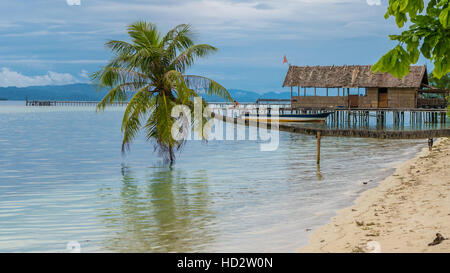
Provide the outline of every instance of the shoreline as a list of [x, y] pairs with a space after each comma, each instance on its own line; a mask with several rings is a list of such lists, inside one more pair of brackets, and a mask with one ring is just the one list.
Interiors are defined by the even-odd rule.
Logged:
[[310, 234], [308, 244], [299, 248], [297, 252], [420, 252], [450, 252], [450, 240], [444, 240], [439, 245], [428, 246], [436, 237], [436, 233], [441, 233], [445, 238], [450, 237], [450, 138], [440, 138], [435, 144], [430, 153], [427, 146], [417, 153], [415, 157], [397, 165], [393, 174], [385, 178], [375, 187], [362, 192], [351, 206], [338, 211], [336, 216], [327, 224], [316, 229]]

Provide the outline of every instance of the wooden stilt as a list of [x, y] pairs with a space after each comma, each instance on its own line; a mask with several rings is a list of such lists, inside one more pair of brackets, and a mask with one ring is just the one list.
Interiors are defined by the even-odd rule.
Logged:
[[316, 136], [317, 140], [317, 165], [321, 164], [320, 163], [320, 149], [321, 137], [321, 133], [322, 132], [318, 131]]

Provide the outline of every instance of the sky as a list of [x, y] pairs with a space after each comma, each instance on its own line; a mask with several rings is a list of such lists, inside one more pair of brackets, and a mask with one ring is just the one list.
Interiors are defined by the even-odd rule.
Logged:
[[[385, 53], [396, 45], [387, 35], [400, 33], [392, 18], [384, 20], [388, 0], [196, 0], [123, 0], [8, 0], [0, 2], [0, 87], [10, 86], [57, 85], [89, 82], [89, 74], [100, 69], [112, 55], [103, 45], [109, 40], [127, 40], [126, 26], [138, 20], [144, 20], [155, 23], [163, 33], [181, 23], [190, 23], [194, 29], [197, 43], [208, 43], [220, 49], [213, 55], [199, 61], [187, 72], [210, 77], [230, 89], [240, 89], [262, 93], [272, 91], [276, 92], [289, 91], [281, 87], [289, 65], [281, 63], [285, 54], [290, 65], [316, 65], [373, 64]], [[424, 59], [420, 59], [418, 64], [427, 64]]]

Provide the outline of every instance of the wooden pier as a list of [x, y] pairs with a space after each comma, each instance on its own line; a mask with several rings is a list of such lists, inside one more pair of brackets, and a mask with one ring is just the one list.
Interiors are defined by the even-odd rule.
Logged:
[[412, 128], [425, 124], [445, 124], [447, 121], [447, 109], [429, 109], [425, 108], [409, 109], [390, 109], [392, 108], [384, 109], [359, 109], [351, 108], [343, 109], [336, 109], [319, 110], [315, 109], [293, 109], [297, 113], [315, 113], [332, 112], [327, 121], [330, 126], [342, 127], [340, 125], [346, 124], [348, 127], [352, 125], [352, 127], [358, 126], [360, 128], [369, 127], [369, 120], [371, 117], [376, 118], [377, 124], [377, 128], [385, 129], [388, 116], [391, 117], [394, 129], [401, 129], [408, 125]]
[[[389, 130], [345, 128], [328, 128], [327, 126], [319, 127], [311, 127], [302, 123], [284, 123], [278, 123], [278, 127], [280, 131], [289, 132], [317, 136], [319, 132], [321, 137], [325, 136], [342, 137], [372, 138], [385, 139], [425, 139], [443, 137], [450, 137], [450, 128], [413, 130], [410, 129], [406, 130]], [[263, 123], [259, 122], [254, 122], [250, 123], [249, 121], [234, 117], [228, 117], [216, 113], [212, 113], [213, 117], [224, 122], [232, 122], [235, 124], [239, 124], [248, 126], [253, 125], [258, 126]], [[264, 125], [270, 128], [270, 123], [264, 123]]]
[[[424, 125], [445, 124], [448, 118], [446, 109], [440, 109], [418, 108], [414, 109], [400, 108], [371, 109], [357, 108], [293, 108], [282, 105], [278, 105], [278, 110], [280, 114], [314, 114], [331, 112], [327, 119], [327, 123], [328, 127], [343, 128], [353, 128], [357, 127], [363, 129], [369, 129], [371, 126], [370, 121], [376, 119], [376, 129], [382, 129], [387, 128], [387, 120], [392, 121], [392, 129], [404, 129], [405, 127], [412, 128], [423, 129]], [[242, 105], [242, 107], [229, 107], [226, 103], [212, 109], [217, 112], [225, 109], [236, 113], [239, 115], [248, 112], [255, 114], [264, 111], [271, 111], [272, 105], [265, 106], [259, 105], [250, 105], [254, 107], [248, 107], [248, 105]]]
[[[100, 102], [98, 101], [66, 101], [46, 100], [26, 100], [26, 106], [96, 106]], [[108, 104], [110, 106], [122, 106], [127, 105], [127, 102], [116, 102]]]
[[[278, 130], [287, 132], [303, 134], [315, 136], [317, 140], [317, 153], [316, 155], [317, 165], [320, 165], [320, 150], [321, 138], [325, 136], [340, 137], [375, 138], [382, 139], [428, 139], [428, 144], [430, 149], [432, 148], [433, 138], [444, 137], [450, 137], [450, 127], [446, 127], [447, 117], [446, 110], [434, 109], [378, 109], [375, 111], [367, 109], [333, 109], [333, 111], [320, 109], [294, 109], [290, 108], [289, 111], [299, 113], [310, 113], [333, 112], [328, 118], [329, 124], [314, 127], [301, 123], [278, 123]], [[263, 123], [255, 122], [251, 122], [235, 117], [228, 117], [214, 112], [211, 116], [224, 122], [232, 122], [236, 124], [251, 126], [258, 126]], [[393, 118], [393, 129], [388, 129], [385, 127], [386, 121], [386, 115], [390, 113]], [[369, 123], [370, 116], [376, 118], [376, 128], [370, 128]], [[405, 115], [409, 115], [409, 129], [404, 129], [405, 125]], [[443, 126], [438, 129], [428, 127], [434, 127], [438, 124]], [[287, 109], [279, 109], [280, 113], [287, 111]], [[270, 122], [263, 127], [270, 128]], [[424, 129], [424, 124], [429, 125]]]

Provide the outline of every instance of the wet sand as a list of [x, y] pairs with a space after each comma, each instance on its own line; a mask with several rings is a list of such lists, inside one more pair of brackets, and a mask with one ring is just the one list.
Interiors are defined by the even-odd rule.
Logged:
[[450, 240], [444, 240], [439, 244], [431, 246], [427, 245], [436, 238], [436, 233], [441, 233], [445, 238], [450, 237], [450, 138], [443, 138], [436, 142], [431, 153], [426, 146], [416, 157], [397, 166], [395, 173], [381, 182], [377, 187], [366, 191], [356, 200], [353, 206], [340, 210], [330, 223], [317, 229], [310, 235], [308, 245], [300, 248], [298, 252], [446, 252], [450, 252]]

